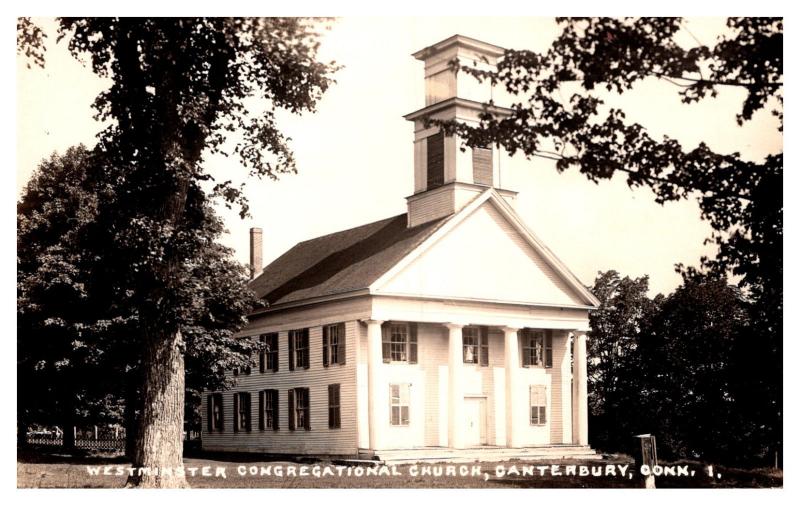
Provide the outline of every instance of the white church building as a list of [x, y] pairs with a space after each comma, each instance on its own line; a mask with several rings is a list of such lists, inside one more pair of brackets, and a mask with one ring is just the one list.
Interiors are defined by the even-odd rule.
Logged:
[[[501, 47], [456, 35], [413, 54], [425, 64], [426, 107], [405, 116], [414, 126], [414, 192], [407, 198], [407, 213], [299, 243], [265, 267], [250, 285], [267, 305], [253, 314], [241, 337], [259, 339], [268, 346], [249, 370], [239, 370], [234, 389], [203, 394], [202, 448], [214, 451], [243, 451], [275, 454], [356, 456], [387, 460], [468, 457], [487, 460], [502, 457], [585, 457], [593, 455], [587, 440], [586, 336], [589, 313], [599, 301], [535, 235], [515, 211], [516, 192], [499, 187], [501, 149], [494, 147], [461, 150], [462, 141], [426, 125], [425, 117], [475, 123], [491, 91], [462, 72], [453, 72], [450, 61], [491, 68], [504, 53]], [[251, 229], [251, 264], [261, 265], [261, 230]], [[508, 110], [495, 106], [493, 113], [508, 114]]]

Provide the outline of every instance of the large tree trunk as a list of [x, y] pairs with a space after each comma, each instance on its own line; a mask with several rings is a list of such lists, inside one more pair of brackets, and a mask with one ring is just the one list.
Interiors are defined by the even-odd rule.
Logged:
[[127, 487], [168, 488], [177, 488], [188, 487], [183, 471], [183, 436], [185, 383], [183, 345], [181, 331], [167, 332], [156, 330], [146, 334], [143, 365], [144, 377], [142, 392], [142, 409], [139, 420], [132, 465], [135, 471], [128, 480]]

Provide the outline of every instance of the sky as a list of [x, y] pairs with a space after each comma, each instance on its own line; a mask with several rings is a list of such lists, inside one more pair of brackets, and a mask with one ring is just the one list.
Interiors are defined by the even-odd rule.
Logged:
[[[229, 231], [222, 241], [235, 249], [238, 260], [248, 262], [248, 228], [254, 226], [263, 228], [265, 265], [300, 241], [406, 212], [405, 197], [413, 192], [413, 126], [401, 117], [424, 106], [423, 64], [410, 54], [457, 33], [509, 48], [544, 51], [559, 32], [553, 18], [518, 17], [348, 17], [337, 19], [323, 37], [319, 58], [343, 65], [313, 114], [278, 116], [296, 154], [298, 174], [283, 175], [279, 181], [251, 179], [233, 158], [206, 158], [206, 169], [219, 179], [246, 181], [251, 217], [241, 220], [236, 210], [219, 209]], [[670, 292], [681, 283], [674, 264], [697, 265], [702, 254], [714, 254], [702, 241], [711, 234], [694, 200], [657, 205], [648, 189], [630, 190], [622, 177], [594, 184], [574, 170], [558, 174], [552, 161], [516, 156], [503, 165], [503, 187], [519, 192], [517, 210], [526, 223], [584, 284], [591, 285], [598, 271], [613, 269], [630, 276], [649, 275], [652, 294]], [[90, 147], [102, 125], [94, 121], [91, 104], [95, 96], [108, 85], [67, 53], [64, 43], [56, 44], [52, 21], [38, 20], [50, 30], [46, 69], [28, 68], [24, 59], [17, 58], [17, 198], [40, 160], [81, 142]], [[756, 160], [782, 149], [782, 138], [770, 113], [762, 111], [741, 128], [734, 123], [744, 95], [737, 90], [723, 90], [717, 98], [690, 105], [681, 104], [674, 85], [653, 79], [641, 83], [623, 95], [604, 95], [609, 105], [624, 109], [629, 120], [643, 124], [653, 136], [669, 135], [690, 149], [703, 140], [718, 152], [740, 152], [744, 158]], [[712, 44], [724, 27], [724, 18], [692, 18], [685, 33], [680, 34], [683, 42]]]

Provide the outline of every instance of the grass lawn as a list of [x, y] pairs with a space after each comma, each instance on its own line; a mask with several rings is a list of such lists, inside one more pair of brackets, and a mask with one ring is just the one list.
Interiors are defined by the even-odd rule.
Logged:
[[[628, 457], [613, 457], [600, 461], [559, 460], [555, 461], [512, 461], [500, 463], [398, 465], [394, 467], [345, 466], [323, 461], [303, 461], [273, 460], [255, 457], [243, 458], [230, 455], [209, 455], [185, 458], [184, 462], [190, 486], [194, 488], [595, 488], [621, 488], [642, 487], [640, 476]], [[76, 456], [27, 452], [18, 454], [17, 484], [19, 488], [116, 488], [124, 486], [129, 465], [122, 457]], [[657, 477], [656, 482], [658, 488], [759, 487], [782, 487], [782, 471], [769, 469], [743, 470], [714, 466], [714, 477], [708, 476], [708, 467], [696, 462], [679, 462], [669, 466], [682, 475]], [[189, 469], [196, 469], [193, 477]]]

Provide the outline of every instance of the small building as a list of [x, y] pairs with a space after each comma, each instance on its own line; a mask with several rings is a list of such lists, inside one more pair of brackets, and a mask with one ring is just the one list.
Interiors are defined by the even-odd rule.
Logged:
[[[471, 451], [481, 454], [535, 454], [537, 449], [547, 449], [547, 455], [592, 454], [587, 445], [586, 340], [589, 313], [599, 301], [535, 235], [515, 211], [516, 192], [500, 187], [501, 150], [494, 146], [461, 150], [461, 140], [428, 125], [426, 118], [476, 122], [492, 90], [451, 69], [451, 60], [492, 68], [504, 49], [458, 34], [413, 55], [425, 65], [426, 107], [405, 116], [414, 126], [414, 193], [407, 197], [407, 213], [301, 242], [264, 268], [250, 285], [267, 306], [252, 314], [242, 337], [262, 340], [267, 348], [250, 370], [239, 371], [235, 389], [203, 394], [203, 449], [212, 450], [314, 455], [357, 455], [387, 459], [402, 452]], [[261, 266], [261, 230], [251, 229], [251, 264]], [[507, 109], [493, 107], [493, 114], [507, 114]]]

